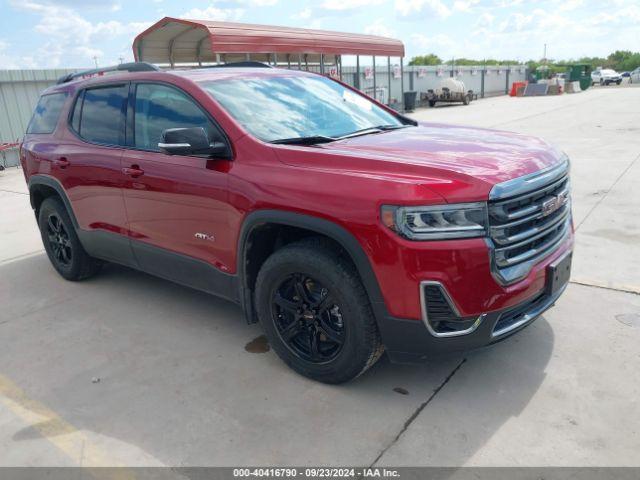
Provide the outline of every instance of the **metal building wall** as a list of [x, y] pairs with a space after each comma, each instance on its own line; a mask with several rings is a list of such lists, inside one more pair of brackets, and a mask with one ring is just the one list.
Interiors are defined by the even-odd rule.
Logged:
[[[464, 82], [467, 90], [472, 90], [480, 96], [489, 96], [504, 95], [513, 82], [526, 80], [526, 70], [524, 66], [483, 66], [468, 66], [454, 67], [453, 72], [456, 77]], [[445, 78], [451, 77], [452, 66], [442, 65], [444, 66], [428, 66], [424, 67], [410, 66], [405, 67], [403, 75], [404, 91], [418, 91], [418, 100], [420, 93], [431, 89], [435, 90]], [[376, 89], [379, 93], [379, 100], [386, 100], [389, 83], [386, 63], [376, 65]], [[368, 93], [373, 94], [373, 79], [365, 79], [365, 65], [360, 66], [360, 88]], [[392, 71], [391, 88], [391, 99], [396, 102], [401, 101], [401, 80], [393, 77]], [[344, 66], [343, 71], [343, 81], [355, 87], [356, 66]], [[425, 73], [420, 77], [420, 70]], [[438, 77], [438, 70], [442, 75]], [[484, 76], [484, 90], [482, 82]]]
[[[47, 70], [0, 70], [0, 143], [12, 143], [20, 140], [23, 136], [33, 111], [41, 92], [49, 86], [55, 84], [58, 78], [76, 69], [49, 69]], [[0, 163], [6, 166], [18, 165], [18, 152], [14, 149], [0, 152]]]

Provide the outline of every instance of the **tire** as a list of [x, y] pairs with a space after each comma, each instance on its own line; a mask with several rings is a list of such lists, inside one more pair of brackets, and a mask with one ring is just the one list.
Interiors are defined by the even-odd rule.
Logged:
[[470, 102], [468, 94], [467, 96], [466, 94], [463, 98], [463, 104], [465, 105], [469, 105]]
[[600, 85], [603, 86], [605, 85], [605, 83], [603, 79], [600, 79]]
[[270, 344], [281, 359], [297, 373], [323, 383], [336, 384], [353, 380], [372, 366], [383, 353], [383, 348], [368, 296], [354, 268], [323, 240], [318, 238], [311, 238], [285, 246], [271, 255], [262, 266], [257, 278], [255, 300], [257, 314]]
[[57, 272], [64, 278], [71, 281], [76, 281], [91, 277], [100, 270], [103, 263], [87, 255], [78, 238], [72, 222], [65, 207], [57, 197], [48, 197], [43, 202], [39, 209], [38, 222], [44, 247], [50, 261]]
[[620, 80], [619, 80], [615, 82], [617, 83], [615, 84], [620, 85], [622, 81]]
[[429, 100], [429, 107], [434, 107], [436, 105], [436, 101], [432, 100]]

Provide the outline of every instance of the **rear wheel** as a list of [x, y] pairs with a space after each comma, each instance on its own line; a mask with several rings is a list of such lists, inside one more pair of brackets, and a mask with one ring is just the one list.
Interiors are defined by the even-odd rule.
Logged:
[[60, 275], [68, 280], [79, 280], [90, 277], [99, 271], [102, 263], [88, 255], [81, 244], [66, 209], [60, 200], [54, 197], [48, 197], [40, 207], [38, 221], [40, 231], [45, 250], [53, 266]]
[[275, 252], [262, 266], [257, 279], [255, 298], [257, 313], [270, 344], [281, 359], [297, 372], [312, 379], [327, 383], [340, 383], [352, 380], [363, 373], [376, 362], [383, 352], [379, 334], [368, 297], [353, 267], [336, 252], [320, 239], [311, 239], [289, 245]]
[[430, 107], [434, 107], [436, 105], [436, 101], [434, 100], [429, 100], [429, 105]]
[[463, 104], [465, 105], [469, 105], [470, 101], [470, 99], [469, 95], [465, 95], [463, 98]]

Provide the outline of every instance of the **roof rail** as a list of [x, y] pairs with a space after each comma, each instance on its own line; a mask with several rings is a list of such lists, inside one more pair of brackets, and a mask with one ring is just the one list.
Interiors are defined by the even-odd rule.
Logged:
[[63, 76], [58, 79], [57, 84], [61, 84], [66, 83], [78, 78], [88, 78], [103, 75], [108, 72], [117, 72], [121, 71], [132, 72], [159, 71], [160, 69], [155, 65], [145, 62], [132, 62], [130, 63], [125, 63], [113, 66], [82, 71], [73, 73]]
[[215, 65], [206, 66], [202, 68], [273, 68], [272, 66], [265, 63], [260, 62], [256, 61], [241, 61], [239, 62], [234, 62]]

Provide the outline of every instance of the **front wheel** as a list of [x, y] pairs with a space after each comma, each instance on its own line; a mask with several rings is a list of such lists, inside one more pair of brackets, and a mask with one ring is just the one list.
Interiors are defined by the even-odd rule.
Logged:
[[255, 304], [259, 320], [272, 347], [282, 360], [298, 373], [321, 382], [335, 384], [351, 380], [362, 374], [376, 362], [383, 352], [380, 337], [367, 294], [357, 274], [349, 262], [321, 239], [309, 239], [283, 247], [270, 256], [260, 270], [256, 283]]

